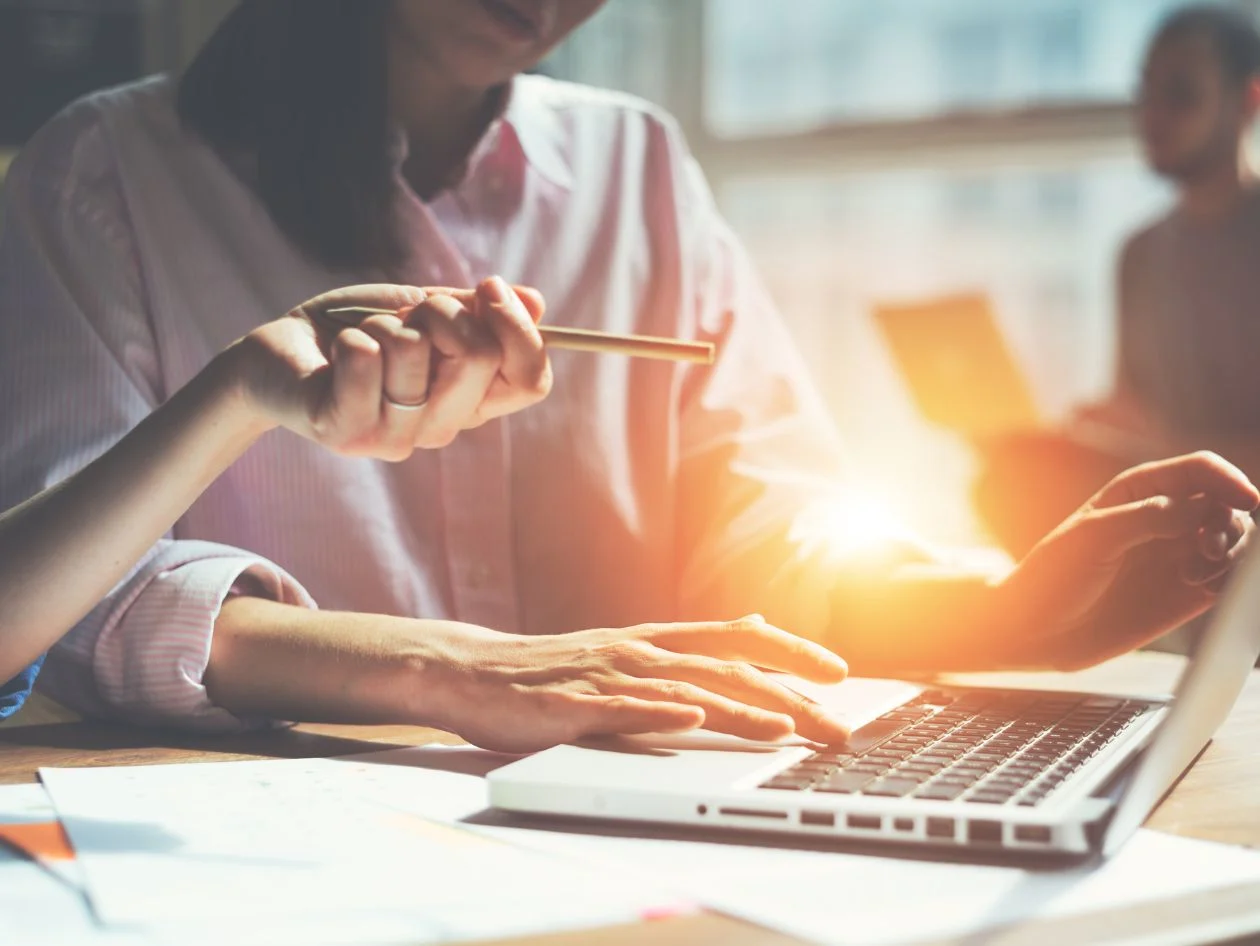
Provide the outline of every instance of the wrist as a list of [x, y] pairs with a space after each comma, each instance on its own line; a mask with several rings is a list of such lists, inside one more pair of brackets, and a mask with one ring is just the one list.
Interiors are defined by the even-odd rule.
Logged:
[[478, 626], [438, 620], [410, 620], [409, 644], [399, 652], [390, 701], [401, 707], [410, 724], [458, 734], [465, 732], [470, 720], [485, 710], [483, 692], [487, 678], [495, 676], [501, 644], [521, 643], [526, 640]]
[[280, 425], [265, 408], [260, 394], [256, 359], [247, 340], [240, 340], [227, 348], [213, 359], [203, 373], [223, 410], [223, 415], [233, 431], [251, 439], [257, 439]]
[[1048, 631], [1048, 622], [1052, 621], [1050, 606], [1038, 600], [1022, 579], [1023, 569], [1021, 564], [1000, 580], [993, 581], [990, 618], [986, 624], [985, 637], [992, 671], [1042, 671], [1052, 669], [1037, 645]]

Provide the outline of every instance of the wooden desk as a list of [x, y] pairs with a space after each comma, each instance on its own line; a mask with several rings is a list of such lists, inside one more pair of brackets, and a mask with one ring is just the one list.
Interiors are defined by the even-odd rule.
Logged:
[[[303, 726], [298, 729], [227, 738], [193, 736], [86, 723], [55, 723], [0, 729], [0, 784], [32, 782], [40, 766], [93, 766], [336, 756], [439, 741], [457, 742], [446, 734], [410, 727]], [[1150, 819], [1148, 826], [1181, 836], [1260, 847], [1260, 672], [1256, 672], [1234, 712], [1205, 753]], [[529, 946], [627, 946], [650, 943], [656, 946], [711, 943], [726, 946], [785, 946], [798, 941], [718, 916], [700, 916], [608, 930], [532, 938]], [[1060, 688], [1089, 687], [1137, 694], [1169, 693], [1181, 668], [1181, 658], [1142, 653], [1072, 676], [1007, 675], [999, 680]], [[1143, 909], [1141, 916], [1110, 916], [1070, 919], [986, 937], [985, 942], [1005, 946], [1097, 942], [1142, 929], [1157, 931], [1172, 921], [1157, 907]], [[1204, 907], [1204, 915], [1254, 901], [1255, 891], [1226, 891]]]

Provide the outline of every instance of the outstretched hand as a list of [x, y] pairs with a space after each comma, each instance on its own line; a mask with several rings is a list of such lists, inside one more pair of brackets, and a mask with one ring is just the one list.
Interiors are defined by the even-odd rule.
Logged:
[[1038, 545], [1003, 583], [1012, 626], [1022, 632], [1011, 636], [1012, 663], [1070, 669], [1091, 665], [1140, 647], [1211, 608], [1255, 530], [1250, 515], [1260, 504], [1260, 493], [1241, 471], [1213, 453], [1201, 453], [1141, 466], [1122, 474]]
[[460, 624], [433, 629], [426, 639], [440, 648], [445, 658], [432, 664], [443, 668], [428, 685], [442, 709], [439, 725], [476, 745], [504, 752], [525, 753], [590, 736], [685, 731], [703, 725], [710, 730], [755, 740], [776, 740], [794, 733], [821, 743], [843, 743], [849, 731], [817, 704], [767, 676], [762, 669], [781, 671], [822, 683], [839, 683], [847, 673], [846, 663], [824, 648], [767, 624], [758, 615], [728, 623], [666, 624], [584, 631], [550, 636], [514, 636]]

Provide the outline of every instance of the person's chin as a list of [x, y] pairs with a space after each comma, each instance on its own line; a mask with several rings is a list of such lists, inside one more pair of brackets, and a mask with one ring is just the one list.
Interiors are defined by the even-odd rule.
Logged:
[[467, 88], [488, 89], [504, 85], [520, 73], [526, 71], [532, 64], [527, 62], [520, 65], [505, 60], [501, 50], [494, 48], [482, 48], [477, 47], [466, 48], [464, 54], [450, 64], [450, 70], [461, 85]]
[[1146, 163], [1152, 172], [1162, 177], [1174, 180], [1179, 180], [1187, 174], [1189, 162], [1184, 159], [1164, 153], [1153, 153], [1148, 151], [1145, 156]]

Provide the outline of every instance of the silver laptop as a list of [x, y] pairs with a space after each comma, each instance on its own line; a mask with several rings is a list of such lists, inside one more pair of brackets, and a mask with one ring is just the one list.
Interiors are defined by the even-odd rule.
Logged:
[[1226, 719], [1260, 654], [1260, 553], [1247, 556], [1170, 701], [1096, 693], [903, 685], [895, 705], [856, 730], [849, 744], [833, 747], [738, 744], [706, 749], [675, 737], [616, 739], [553, 748], [498, 769], [489, 776], [490, 802], [495, 808], [525, 814], [667, 824], [718, 830], [768, 832], [873, 843], [1081, 858], [1112, 853], [1132, 835]]

